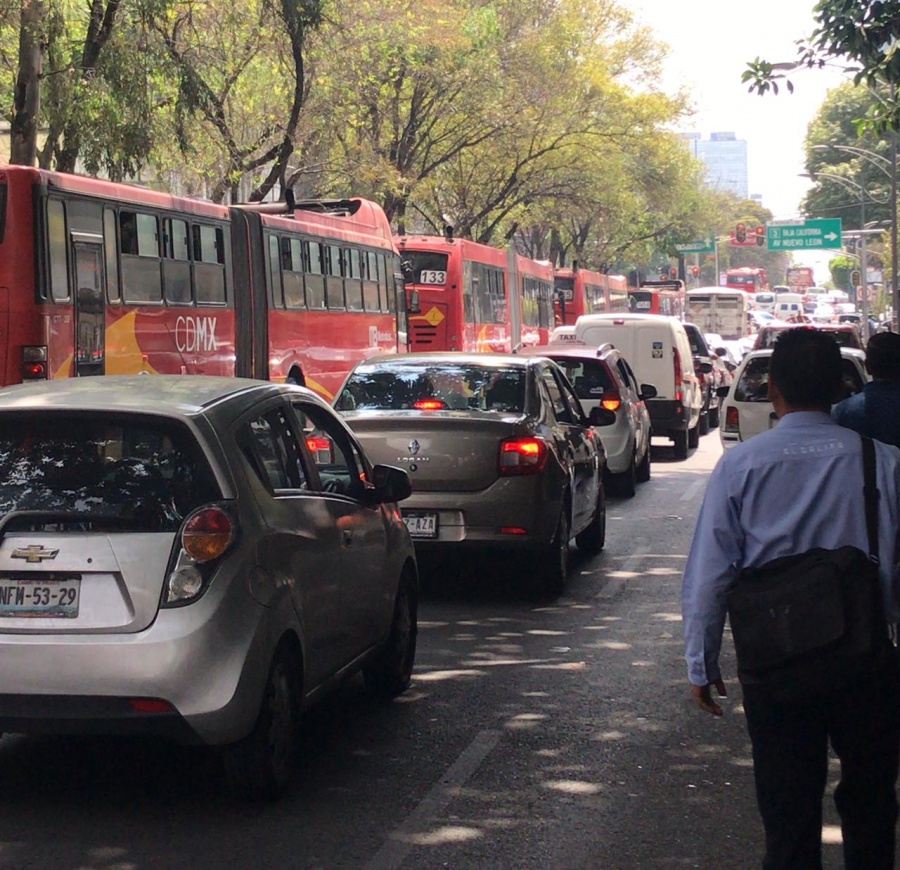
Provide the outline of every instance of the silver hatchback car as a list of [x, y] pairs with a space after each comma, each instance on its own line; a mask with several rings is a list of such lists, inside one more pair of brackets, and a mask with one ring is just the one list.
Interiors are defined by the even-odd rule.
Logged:
[[30, 733], [138, 733], [222, 747], [227, 775], [240, 796], [273, 799], [289, 785], [301, 712], [340, 677], [360, 668], [375, 691], [391, 698], [409, 685], [415, 652], [418, 578], [412, 543], [395, 502], [411, 494], [409, 477], [403, 469], [370, 465], [353, 433], [323, 401], [304, 388], [248, 380], [190, 376], [106, 377], [48, 381], [0, 390], [0, 731]]

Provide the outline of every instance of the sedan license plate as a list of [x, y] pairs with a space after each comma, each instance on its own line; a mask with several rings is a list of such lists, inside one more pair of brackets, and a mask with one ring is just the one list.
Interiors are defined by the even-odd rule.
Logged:
[[416, 538], [437, 538], [438, 517], [436, 513], [404, 513], [403, 518], [411, 537]]
[[0, 576], [0, 617], [34, 617], [75, 618], [78, 614], [81, 577], [76, 575], [7, 576]]

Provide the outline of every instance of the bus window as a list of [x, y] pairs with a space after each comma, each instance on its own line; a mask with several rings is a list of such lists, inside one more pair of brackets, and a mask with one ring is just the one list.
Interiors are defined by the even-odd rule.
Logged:
[[341, 255], [339, 246], [326, 244], [322, 246], [323, 252], [325, 269], [326, 301], [328, 309], [345, 309]]
[[156, 219], [154, 215], [123, 210], [119, 212], [119, 237], [122, 256], [121, 265], [122, 293], [125, 303], [162, 303], [161, 265], [157, 240]]
[[348, 248], [343, 250], [345, 276], [344, 287], [346, 306], [348, 310], [357, 311], [363, 311], [363, 298], [362, 279], [360, 261], [360, 252], [356, 249]]
[[281, 238], [282, 253], [281, 257], [285, 307], [293, 309], [306, 308], [306, 301], [303, 276], [303, 243], [299, 238]]
[[322, 245], [317, 242], [304, 242], [307, 301], [309, 309], [324, 310], [326, 306], [324, 267]]
[[103, 208], [103, 227], [106, 275], [107, 297], [109, 302], [116, 303], [121, 301], [119, 282], [116, 236], [116, 227], [115, 212], [110, 208]]
[[376, 253], [371, 251], [361, 252], [362, 261], [361, 263], [363, 275], [363, 303], [366, 311], [375, 312], [382, 310], [379, 298], [378, 267]]
[[272, 297], [272, 305], [276, 308], [284, 308], [284, 297], [281, 276], [279, 241], [277, 236], [269, 234], [268, 239], [269, 271]]
[[164, 259], [163, 264], [163, 285], [166, 301], [175, 304], [191, 304], [192, 298], [187, 222], [180, 219], [165, 219], [163, 223], [164, 227], [163, 240]]
[[48, 220], [49, 263], [50, 295], [52, 300], [58, 302], [68, 301], [69, 296], [67, 257], [67, 244], [65, 210], [63, 203], [59, 200], [52, 199], [47, 202]]
[[196, 299], [198, 303], [215, 304], [224, 304], [226, 300], [224, 256], [224, 233], [221, 227], [198, 224], [192, 226], [194, 254], [194, 272]]

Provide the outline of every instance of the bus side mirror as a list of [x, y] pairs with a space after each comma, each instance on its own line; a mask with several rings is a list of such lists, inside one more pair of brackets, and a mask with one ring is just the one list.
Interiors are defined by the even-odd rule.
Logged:
[[415, 290], [407, 290], [407, 314], [420, 314], [419, 299], [419, 291]]

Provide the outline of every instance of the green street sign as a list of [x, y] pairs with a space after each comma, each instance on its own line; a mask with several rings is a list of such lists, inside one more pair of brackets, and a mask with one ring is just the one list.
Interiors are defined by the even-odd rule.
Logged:
[[697, 240], [684, 244], [675, 245], [676, 250], [681, 254], [702, 253], [715, 253], [715, 239], [712, 235], [703, 239]]
[[840, 218], [826, 218], [766, 223], [767, 249], [772, 250], [823, 249], [839, 249], [841, 245], [842, 222]]

